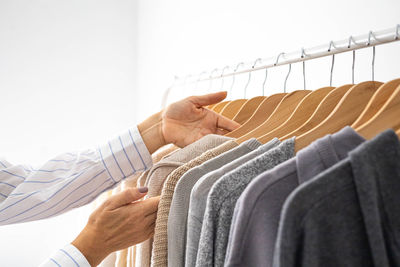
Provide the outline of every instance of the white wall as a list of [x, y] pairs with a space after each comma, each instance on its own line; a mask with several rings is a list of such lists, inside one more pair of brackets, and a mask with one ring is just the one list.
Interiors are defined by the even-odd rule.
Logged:
[[[67, 1], [55, 0], [0, 0], [0, 155], [15, 163], [39, 163], [59, 153], [97, 146], [120, 131], [124, 130], [135, 123], [136, 83], [136, 74], [137, 51], [136, 47], [137, 11], [136, 1], [130, 0], [107, 1], [103, 0], [71, 0]], [[89, 207], [52, 219], [24, 224], [0, 227], [0, 266], [36, 266], [54, 250], [71, 241], [83, 227], [87, 219]]]
[[[138, 106], [137, 114], [141, 117], [159, 108], [161, 92], [172, 83], [174, 75], [198, 74], [205, 70], [210, 71], [217, 67], [222, 68], [226, 65], [252, 61], [259, 57], [266, 58], [277, 55], [283, 51], [289, 52], [321, 44], [327, 43], [331, 40], [340, 40], [353, 35], [368, 33], [369, 30], [377, 30], [393, 27], [399, 22], [400, 1], [396, 0], [339, 0], [335, 1], [307, 0], [300, 1], [288, 0], [273, 1], [269, 0], [205, 0], [201, 1], [187, 0], [139, 0], [138, 77], [142, 105]], [[375, 79], [385, 81], [400, 77], [400, 42], [393, 44], [377, 47], [376, 54]], [[307, 89], [315, 89], [329, 84], [330, 58], [306, 62]], [[333, 79], [333, 85], [340, 85], [351, 82], [351, 53], [336, 55]], [[357, 82], [371, 79], [371, 59], [372, 49], [364, 49], [356, 53], [356, 66], [355, 77]], [[282, 90], [284, 77], [287, 73], [287, 65], [269, 71], [268, 90], [269, 94]], [[302, 64], [294, 64], [288, 82], [288, 90], [303, 89], [302, 76]], [[259, 71], [253, 75], [248, 90], [249, 97], [261, 94], [264, 71]], [[234, 87], [233, 98], [242, 97], [244, 88], [248, 75], [237, 76]], [[226, 79], [224, 90], [229, 88], [232, 80]], [[215, 81], [212, 88], [216, 91], [221, 83]], [[187, 87], [186, 91], [193, 95], [193, 88]], [[146, 105], [150, 102], [158, 103], [155, 105]], [[198, 84], [198, 93], [202, 86]], [[202, 87], [209, 87], [208, 82]], [[182, 95], [182, 87], [178, 91]]]

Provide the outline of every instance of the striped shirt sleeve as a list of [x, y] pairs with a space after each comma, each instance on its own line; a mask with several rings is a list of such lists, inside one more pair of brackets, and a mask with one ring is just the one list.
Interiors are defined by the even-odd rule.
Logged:
[[20, 223], [47, 218], [58, 215], [72, 209], [89, 203], [104, 191], [114, 186], [123, 179], [136, 173], [150, 168], [152, 164], [152, 159], [142, 139], [137, 126], [111, 140], [97, 149], [82, 151], [78, 153], [64, 153], [44, 163], [41, 167], [36, 169], [26, 165], [13, 165], [0, 158], [0, 225]]
[[91, 267], [89, 263], [85, 257], [81, 253], [77, 248], [70, 244], [68, 245], [67, 245], [63, 248], [55, 252], [44, 262], [39, 266], [41, 267]]

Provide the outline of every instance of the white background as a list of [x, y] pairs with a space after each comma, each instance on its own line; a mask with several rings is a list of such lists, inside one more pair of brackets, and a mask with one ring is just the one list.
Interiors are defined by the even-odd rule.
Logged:
[[[399, 22], [400, 1], [394, 0], [373, 1], [369, 0], [304, 1], [208, 0], [199, 1], [190, 0], [120, 0], [116, 1], [94, 0], [0, 0], [0, 155], [12, 162], [37, 164], [61, 152], [94, 147], [160, 108], [162, 92], [172, 83], [174, 75], [196, 74], [244, 61], [252, 61], [259, 57], [271, 57], [283, 51], [288, 52], [345, 38], [349, 36], [392, 27]], [[91, 207], [89, 206], [52, 219], [31, 223], [0, 227], [0, 266], [35, 266], [55, 249], [72, 240], [84, 225]], [[375, 80], [386, 81], [400, 77], [400, 42], [376, 47]], [[330, 57], [306, 63], [307, 89], [316, 89], [329, 84]], [[336, 55], [333, 84], [340, 85], [351, 82], [351, 53]], [[371, 79], [372, 48], [356, 52], [356, 83]], [[287, 66], [270, 70], [266, 88], [267, 94], [282, 91], [283, 81], [287, 73]], [[303, 89], [302, 64], [294, 64], [288, 82], [288, 91]], [[264, 70], [253, 74], [248, 90], [248, 97], [261, 94]], [[231, 98], [241, 97], [248, 75], [241, 75], [236, 78]], [[175, 89], [175, 95], [200, 93], [209, 87], [209, 83], [199, 84], [197, 91], [190, 87]], [[211, 90], [218, 90], [221, 82], [213, 82]], [[232, 80], [226, 79], [224, 89], [229, 89]]]

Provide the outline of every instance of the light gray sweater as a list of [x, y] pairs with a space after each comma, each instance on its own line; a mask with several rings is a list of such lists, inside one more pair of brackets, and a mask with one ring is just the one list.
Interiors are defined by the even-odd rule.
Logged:
[[215, 182], [225, 174], [231, 171], [245, 163], [268, 151], [274, 147], [278, 146], [281, 142], [276, 138], [247, 154], [238, 158], [216, 170], [208, 173], [199, 179], [194, 186], [190, 195], [190, 199], [187, 230], [185, 261], [185, 266], [195, 266], [198, 248], [204, 213], [206, 208], [206, 203], [208, 194]]
[[283, 142], [278, 146], [250, 161], [225, 175], [215, 183], [210, 192], [207, 199], [207, 204], [202, 226], [198, 252], [196, 262], [196, 266], [210, 266], [223, 267], [225, 256], [230, 230], [231, 222], [236, 202], [246, 187], [256, 176], [265, 171], [271, 169], [281, 163], [286, 161], [294, 156], [294, 137]]
[[195, 183], [205, 174], [219, 168], [235, 159], [252, 151], [263, 145], [254, 138], [253, 138], [236, 147], [198, 166], [193, 168], [184, 174], [178, 182], [175, 188], [168, 218], [168, 266], [175, 267], [183, 267], [185, 263], [185, 258], [186, 234], [187, 218], [191, 191]]
[[301, 185], [291, 194], [285, 203], [280, 224], [273, 266], [280, 267], [305, 266], [310, 267], [322, 266], [327, 267], [345, 266], [362, 267], [377, 266], [381, 267], [400, 266], [400, 170], [400, 145], [397, 135], [390, 129], [372, 140], [365, 142], [349, 153], [349, 157], [335, 165], [308, 182]]

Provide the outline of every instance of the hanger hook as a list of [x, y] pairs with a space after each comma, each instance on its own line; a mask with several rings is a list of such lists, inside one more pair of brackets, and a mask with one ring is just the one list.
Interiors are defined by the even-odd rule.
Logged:
[[243, 64], [245, 63], [241, 62], [240, 63], [239, 62], [234, 70], [234, 73], [232, 78], [232, 82], [230, 90], [231, 95], [232, 93], [232, 91], [235, 80], [235, 76], [238, 69], [241, 65], [245, 65]]
[[265, 85], [267, 80], [268, 74], [268, 68], [266, 68], [265, 71], [265, 77], [263, 82], [262, 91], [262, 96], [265, 96]]
[[329, 52], [333, 51], [332, 50], [332, 46], [334, 49], [338, 49], [337, 48], [333, 41], [330, 41], [328, 51]]
[[209, 85], [208, 92], [210, 92], [212, 88], [213, 78], [212, 76], [214, 72], [218, 71], [218, 68], [216, 68], [212, 70], [209, 77], [210, 81]]
[[[252, 71], [250, 71], [249, 70], [248, 80], [245, 86], [244, 91], [244, 99], [246, 99], [246, 94], [247, 88], [249, 84], [251, 79], [251, 75]], [[262, 62], [262, 59], [261, 58], [257, 58], [252, 66], [252, 70], [256, 67], [254, 66], [256, 65], [258, 61]]]
[[206, 72], [208, 71], [204, 71], [200, 73], [197, 80], [196, 79], [195, 86], [195, 90], [197, 90], [198, 84], [201, 79], [201, 76], [208, 73]]
[[372, 81], [374, 81], [374, 74], [375, 62], [376, 46], [373, 46], [373, 50], [372, 65]]
[[[354, 84], [354, 77], [355, 61], [355, 50], [352, 50], [352, 84]], [[356, 46], [357, 44], [352, 36], [350, 36], [349, 39], [348, 44], [348, 48], [350, 49], [351, 47], [351, 43], [353, 42]]]
[[395, 40], [398, 40], [400, 37], [400, 24], [397, 24], [396, 27], [396, 33]]
[[222, 69], [220, 77], [221, 79], [221, 86], [220, 84], [221, 90], [223, 90], [225, 77], [223, 77], [223, 76], [225, 72], [225, 70], [229, 69], [230, 68], [228, 65], [226, 66]]
[[[303, 73], [303, 87], [305, 91], [306, 89], [306, 82], [305, 67], [305, 60], [302, 61]], [[305, 52], [304, 48], [301, 48], [301, 58], [305, 59], [304, 58], [308, 55]]]
[[[333, 74], [334, 65], [335, 59], [335, 54], [332, 54], [332, 60], [330, 74], [330, 86], [332, 86]], [[332, 47], [336, 49], [337, 49], [333, 41], [330, 41], [329, 48], [328, 47], [328, 52], [331, 52], [332, 51]]]
[[[372, 77], [372, 81], [374, 81], [374, 73], [375, 59], [375, 55], [376, 53], [375, 44], [372, 49], [373, 49], [372, 63], [371, 70]], [[370, 46], [371, 44], [371, 37], [375, 39], [377, 42], [378, 40], [372, 31], [369, 31], [368, 38], [367, 46]]]
[[[289, 68], [288, 73], [285, 79], [284, 84], [284, 91], [286, 94], [286, 87], [287, 81], [291, 71], [291, 64], [289, 64]], [[277, 56], [276, 63], [275, 61], [274, 66], [277, 66], [280, 57], [286, 55], [284, 54], [286, 53], [282, 52]]]
[[280, 57], [286, 55], [284, 54], [286, 53], [282, 52], [277, 56], [276, 63], [275, 61], [274, 66], [277, 66], [278, 62]]

